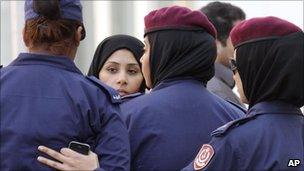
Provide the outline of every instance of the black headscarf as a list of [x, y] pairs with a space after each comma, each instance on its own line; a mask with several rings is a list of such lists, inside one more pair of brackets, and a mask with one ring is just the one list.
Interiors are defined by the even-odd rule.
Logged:
[[249, 43], [243, 45], [237, 48], [236, 57], [237, 65], [242, 82], [245, 95], [249, 102], [249, 108], [259, 102], [278, 100], [293, 104], [300, 108], [304, 103], [304, 86], [303, 82], [304, 78], [304, 74], [303, 70], [304, 66], [303, 54], [304, 48], [304, 36], [303, 32], [297, 32], [282, 37]]
[[[140, 66], [141, 67], [140, 59], [143, 53], [143, 49], [144, 45], [140, 40], [131, 36], [125, 35], [115, 35], [107, 38], [102, 41], [98, 46], [95, 52], [93, 60], [89, 69], [88, 74], [90, 76], [92, 75], [99, 79], [99, 73], [107, 59], [116, 51], [122, 49], [126, 49], [132, 52], [135, 57], [136, 60]], [[140, 88], [140, 92], [144, 92], [145, 90], [145, 82], [144, 80]]]
[[214, 73], [214, 63], [216, 56], [216, 48], [215, 39], [208, 33], [202, 30], [195, 31], [193, 30], [164, 30], [160, 31], [154, 32], [147, 34], [150, 45], [150, 61], [151, 75], [152, 87], [154, 87], [162, 81], [168, 79], [172, 78], [185, 77], [191, 77], [202, 82], [206, 85], [207, 81], [213, 77]]

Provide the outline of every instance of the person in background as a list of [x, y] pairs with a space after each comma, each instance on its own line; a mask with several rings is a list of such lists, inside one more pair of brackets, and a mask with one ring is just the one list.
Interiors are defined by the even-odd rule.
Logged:
[[[101, 163], [100, 169], [107, 170], [129, 170], [130, 158], [130, 148], [128, 134], [126, 127], [119, 115], [119, 99], [115, 99], [118, 95], [113, 89], [93, 79], [84, 76], [75, 65], [73, 61], [75, 57], [80, 41], [85, 38], [85, 34], [82, 17], [82, 7], [79, 0], [50, 0], [46, 1], [36, 0], [25, 0], [25, 23], [23, 35], [24, 42], [29, 52], [20, 54], [15, 60], [6, 67], [1, 68], [0, 82], [1, 90], [1, 127], [0, 170], [52, 170], [49, 166], [61, 170], [93, 170], [100, 167], [97, 163]], [[76, 153], [69, 149], [60, 147], [67, 147], [71, 141], [77, 141], [89, 144], [96, 155], [90, 152], [88, 156], [80, 154], [74, 158], [70, 155]], [[60, 163], [45, 157], [44, 153], [48, 154], [55, 159], [64, 161]], [[78, 163], [79, 159], [88, 158], [94, 160]], [[78, 158], [76, 165], [70, 161]], [[59, 150], [63, 155], [56, 155]], [[46, 147], [56, 149], [54, 151]]]
[[229, 3], [219, 2], [212, 2], [201, 8], [201, 11], [208, 17], [210, 21], [215, 27], [217, 31], [217, 37], [216, 41], [217, 49], [217, 57], [215, 63], [215, 74], [213, 78], [207, 83], [207, 89], [220, 97], [224, 99], [245, 107], [240, 101], [240, 100], [232, 90], [235, 86], [235, 82], [233, 79], [233, 74], [229, 67], [230, 65], [229, 61], [233, 56], [234, 51], [229, 34], [234, 25], [235, 25], [246, 18], [244, 11], [238, 7], [233, 5]]
[[144, 44], [139, 40], [131, 36], [125, 35], [115, 35], [107, 38], [102, 41], [98, 46], [95, 52], [93, 60], [89, 69], [88, 75], [97, 77], [104, 83], [113, 88], [119, 92], [123, 99], [133, 97], [133, 98], [138, 96], [145, 92], [145, 82], [142, 75], [141, 68], [140, 57], [142, 56]]
[[187, 167], [183, 170], [300, 170], [304, 170], [304, 116], [300, 109], [304, 102], [304, 79], [303, 75], [304, 61], [304, 35], [303, 31], [292, 23], [276, 17], [261, 17], [247, 20], [240, 23], [234, 27], [230, 34], [233, 45], [235, 49], [235, 58], [232, 63], [234, 66], [236, 84], [243, 102], [249, 104], [249, 110], [244, 118], [229, 123], [213, 132], [213, 138], [209, 144], [204, 144], [194, 161]]
[[216, 56], [216, 47], [215, 43], [216, 31], [212, 24], [204, 14], [199, 11], [193, 11], [185, 7], [173, 6], [159, 9], [151, 12], [145, 16], [144, 53], [141, 59], [142, 65], [142, 70], [147, 86], [152, 89], [150, 93], [146, 94], [123, 103], [121, 106], [122, 113], [127, 125], [130, 137], [131, 151], [131, 170], [177, 170], [181, 169], [192, 160], [203, 142], [209, 142], [211, 138], [210, 134], [212, 130], [232, 120], [239, 118], [244, 114], [242, 110], [207, 91], [202, 83], [205, 83], [214, 76], [214, 63]]

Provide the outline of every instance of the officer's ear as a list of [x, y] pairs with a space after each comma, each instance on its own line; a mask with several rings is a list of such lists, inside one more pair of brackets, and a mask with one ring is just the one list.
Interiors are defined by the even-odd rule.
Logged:
[[75, 38], [77, 42], [77, 44], [78, 46], [81, 40], [82, 40], [82, 36], [83, 28], [82, 26], [78, 26], [76, 31]]

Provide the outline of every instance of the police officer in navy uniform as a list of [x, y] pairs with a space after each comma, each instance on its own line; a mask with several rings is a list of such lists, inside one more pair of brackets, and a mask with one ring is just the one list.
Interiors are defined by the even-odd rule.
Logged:
[[182, 7], [174, 6], [163, 8], [150, 12], [145, 18], [145, 51], [141, 60], [144, 78], [148, 87], [152, 88], [151, 92], [126, 102], [121, 105], [121, 109], [127, 124], [130, 137], [131, 151], [131, 170], [157, 170], [162, 171], [177, 170], [181, 169], [194, 158], [200, 148], [201, 144], [209, 142], [211, 138], [210, 134], [212, 130], [226, 123], [243, 115], [243, 111], [209, 92], [205, 86], [208, 80], [214, 76], [214, 63], [216, 55], [216, 47], [215, 43], [216, 31], [205, 15], [199, 11], [195, 11]]
[[[25, 25], [23, 37], [29, 52], [20, 54], [12, 63], [1, 69], [1, 147], [0, 151], [1, 159], [1, 170], [52, 170], [42, 162], [61, 170], [94, 170], [99, 166], [97, 161], [93, 166], [90, 162], [83, 168], [67, 167], [64, 162], [55, 164], [43, 157], [44, 155], [37, 150], [39, 144], [59, 151], [61, 147], [67, 147], [70, 141], [77, 141], [89, 144], [91, 148], [98, 156], [101, 170], [129, 170], [130, 158], [130, 150], [127, 129], [120, 116], [118, 103], [120, 103], [119, 96], [114, 90], [100, 83], [97, 79], [85, 77], [75, 65], [73, 61], [80, 41], [85, 35], [82, 19], [82, 7], [79, 0], [52, 0], [46, 1], [26, 0], [25, 5]], [[69, 156], [58, 156], [54, 159], [68, 161]], [[61, 152], [70, 154], [71, 150], [62, 148]], [[40, 147], [40, 150], [45, 152], [46, 147]]]
[[231, 122], [219, 128], [213, 132], [213, 138], [209, 144], [204, 144], [194, 161], [187, 167], [183, 170], [299, 170], [304, 171], [304, 117], [299, 108], [304, 105], [303, 80], [303, 68], [304, 34], [302, 30], [290, 22], [274, 17], [263, 17], [259, 18], [253, 18], [240, 23], [234, 27], [231, 33], [232, 42], [236, 51], [236, 56], [235, 77], [242, 101], [249, 104], [249, 108], [246, 117]]

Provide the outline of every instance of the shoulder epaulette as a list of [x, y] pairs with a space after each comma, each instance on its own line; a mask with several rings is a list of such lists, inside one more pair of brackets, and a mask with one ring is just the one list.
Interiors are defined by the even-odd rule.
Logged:
[[107, 85], [103, 83], [95, 77], [93, 76], [87, 76], [85, 77], [89, 80], [100, 89], [107, 94], [110, 99], [112, 103], [121, 103], [121, 97], [116, 90], [115, 90]]
[[218, 128], [211, 133], [211, 136], [216, 136], [214, 137], [222, 136], [228, 132], [228, 130], [230, 130], [249, 121], [255, 118], [254, 115], [252, 116], [248, 116], [238, 119], [232, 121]]

